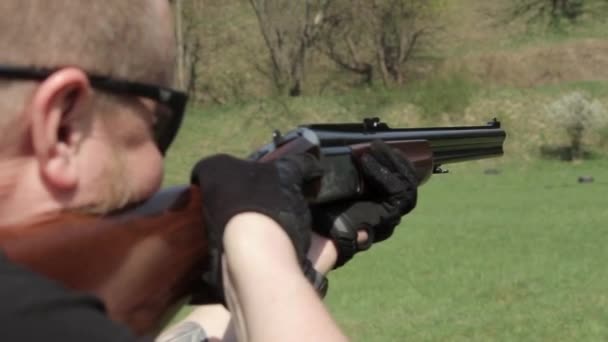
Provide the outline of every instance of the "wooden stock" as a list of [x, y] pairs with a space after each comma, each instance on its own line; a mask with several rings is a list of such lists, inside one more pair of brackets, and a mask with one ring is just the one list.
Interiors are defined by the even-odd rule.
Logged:
[[151, 202], [130, 214], [103, 218], [71, 214], [65, 214], [30, 226], [0, 228], [0, 246], [9, 259], [51, 279], [57, 280], [68, 288], [94, 294], [104, 301], [111, 319], [127, 324], [138, 335], [149, 334], [159, 329], [161, 321], [172, 305], [192, 292], [197, 279], [202, 273], [207, 247], [206, 236], [202, 222], [200, 190], [183, 187], [163, 197], [165, 203]]

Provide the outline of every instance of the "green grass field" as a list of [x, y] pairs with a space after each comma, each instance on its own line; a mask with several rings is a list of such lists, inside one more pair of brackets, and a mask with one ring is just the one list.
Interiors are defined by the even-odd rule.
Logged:
[[[558, 162], [536, 162], [522, 166], [515, 162], [500, 166], [500, 175], [484, 175], [485, 163], [454, 167], [451, 174], [434, 176], [420, 191], [420, 201], [417, 209], [407, 217], [391, 239], [360, 256], [344, 268], [331, 274], [328, 304], [337, 319], [355, 341], [608, 341], [608, 271], [605, 266], [608, 255], [608, 211], [605, 204], [608, 191], [608, 161], [602, 160], [575, 165]], [[591, 184], [577, 184], [578, 175], [593, 175], [596, 181]]]
[[[547, 117], [546, 106], [571, 91], [582, 90], [601, 101], [608, 109], [608, 83], [606, 73], [606, 20], [587, 19], [559, 33], [521, 23], [502, 25], [490, 13], [498, 13], [509, 1], [462, 0], [446, 2], [433, 48], [427, 51], [433, 62], [420, 80], [413, 76], [404, 87], [389, 89], [342, 84], [350, 79], [330, 68], [331, 64], [312, 55], [303, 98], [271, 98], [268, 81], [252, 66], [263, 65], [265, 55], [254, 17], [243, 2], [209, 2], [202, 28], [203, 46], [212, 46], [203, 54], [200, 77], [205, 86], [202, 99], [214, 91], [223, 104], [192, 108], [168, 157], [165, 184], [179, 184], [188, 179], [190, 167], [200, 157], [221, 151], [242, 156], [269, 141], [273, 128], [287, 130], [301, 123], [355, 122], [366, 116], [379, 116], [394, 127], [477, 125], [498, 116], [508, 133], [504, 159], [453, 165], [451, 174], [435, 176], [420, 189], [418, 208], [407, 217], [391, 239], [358, 256], [345, 267], [330, 274], [330, 291], [326, 302], [341, 326], [356, 341], [608, 341], [608, 207], [608, 129], [587, 132], [584, 142], [597, 158], [577, 164], [539, 159], [541, 147], [558, 147], [569, 143], [564, 128]], [[583, 175], [595, 176], [595, 183], [578, 185], [577, 178]], [[496, 176], [483, 174], [488, 167], [500, 170]], [[319, 86], [327, 80], [327, 92]]]
[[[421, 189], [418, 208], [407, 217], [391, 239], [358, 256], [347, 266], [330, 274], [330, 292], [326, 302], [336, 318], [354, 341], [608, 341], [608, 271], [604, 266], [608, 256], [608, 211], [606, 207], [608, 192], [608, 159], [589, 160], [579, 164], [519, 158], [521, 145], [513, 143], [526, 137], [519, 130], [507, 128], [511, 134], [507, 156], [501, 159], [453, 165], [449, 174], [433, 176]], [[187, 179], [189, 168], [198, 157], [220, 151], [243, 155], [266, 140], [272, 126], [287, 127], [293, 122], [316, 120], [314, 116], [288, 117], [259, 116], [270, 104], [261, 104], [191, 113], [168, 159], [166, 184], [176, 184]], [[338, 108], [331, 120], [348, 120], [353, 114], [344, 113]], [[577, 184], [580, 175], [593, 175], [596, 182], [589, 184]], [[483, 174], [488, 167], [500, 170], [498, 175]], [[315, 101], [300, 105], [314, 111]], [[334, 108], [326, 103], [318, 106], [328, 109]]]

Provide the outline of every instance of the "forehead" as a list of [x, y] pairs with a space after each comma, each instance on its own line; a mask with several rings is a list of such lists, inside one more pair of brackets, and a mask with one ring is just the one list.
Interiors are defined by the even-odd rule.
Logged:
[[170, 2], [169, 0], [149, 0], [148, 3], [154, 13], [156, 18], [161, 22], [159, 24], [168, 25], [168, 28], [172, 27], [172, 14]]

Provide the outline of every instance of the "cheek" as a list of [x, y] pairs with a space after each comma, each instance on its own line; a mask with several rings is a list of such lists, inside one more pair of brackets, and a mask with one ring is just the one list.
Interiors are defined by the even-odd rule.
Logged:
[[123, 178], [129, 190], [129, 201], [139, 201], [148, 198], [160, 188], [163, 176], [163, 159], [152, 137], [150, 129], [150, 124], [143, 115], [149, 112], [144, 110], [140, 116], [133, 113], [127, 113], [130, 115], [123, 115], [120, 119], [112, 123], [115, 128], [113, 132], [113, 142], [122, 164], [123, 175], [118, 176]]
[[128, 178], [132, 195], [132, 200], [139, 201], [148, 198], [158, 191], [162, 183], [163, 175], [163, 160], [161, 155], [153, 142], [150, 141], [134, 151], [127, 151], [125, 161], [125, 173]]

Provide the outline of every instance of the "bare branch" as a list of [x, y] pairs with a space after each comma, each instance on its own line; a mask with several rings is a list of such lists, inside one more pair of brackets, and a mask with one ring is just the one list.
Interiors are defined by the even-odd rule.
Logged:
[[322, 18], [324, 10], [332, 0], [307, 0], [295, 2], [288, 0], [249, 0], [257, 17], [261, 32], [269, 52], [273, 76], [273, 82], [280, 93], [296, 96], [300, 94], [305, 72], [305, 64], [307, 52], [317, 38], [319, 30], [316, 18]]

